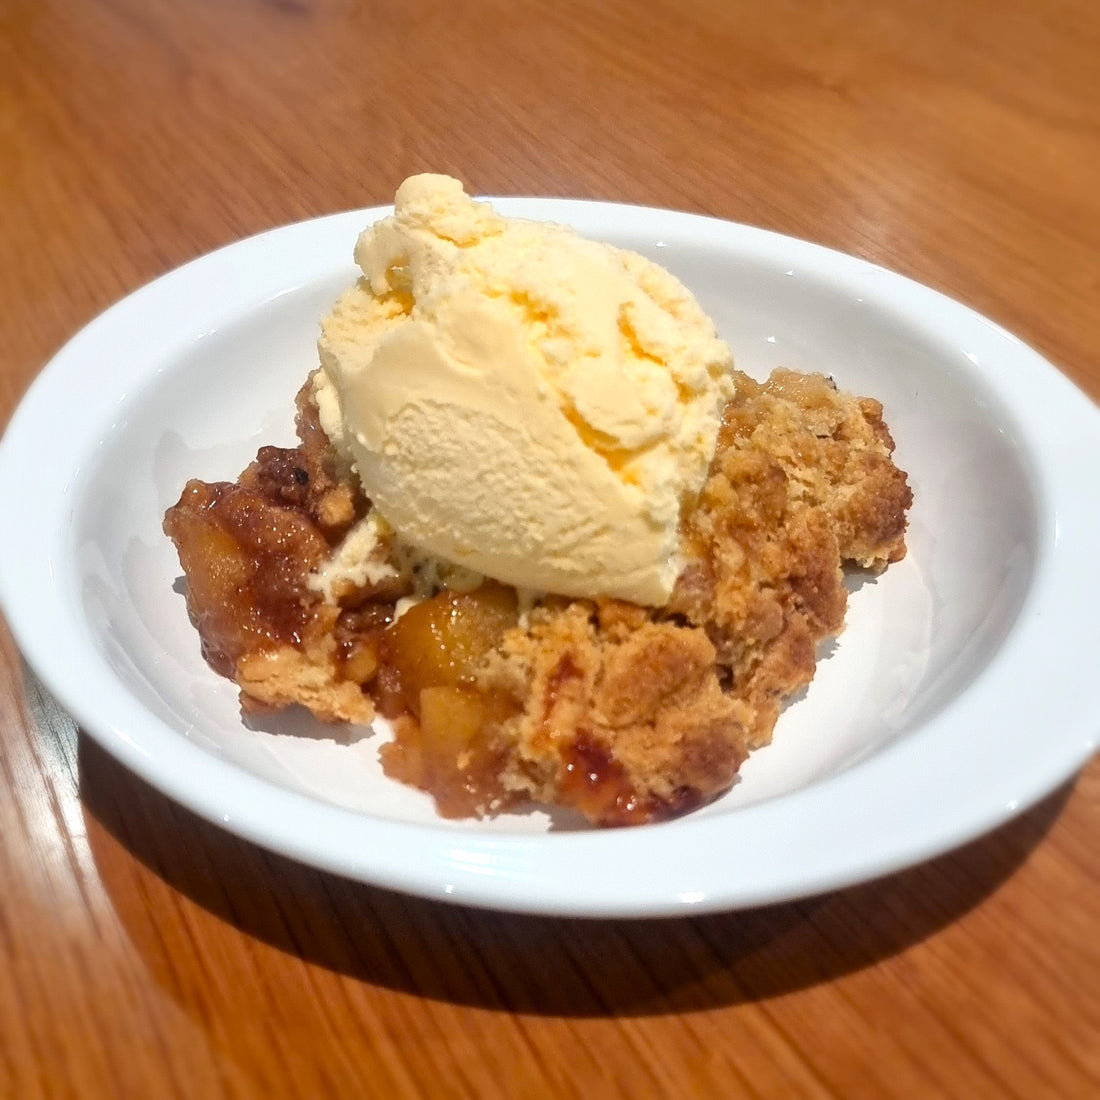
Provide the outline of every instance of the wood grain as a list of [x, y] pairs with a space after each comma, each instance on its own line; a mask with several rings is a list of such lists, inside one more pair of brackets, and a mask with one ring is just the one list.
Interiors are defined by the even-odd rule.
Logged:
[[[387, 201], [403, 176], [426, 168], [460, 175], [474, 191], [596, 197], [700, 211], [801, 235], [899, 270], [965, 301], [1033, 343], [1095, 397], [1100, 384], [1100, 8], [1089, 0], [755, 4], [717, 0], [578, 3], [292, 1], [7, 0], [0, 8], [0, 425], [50, 354], [98, 311], [147, 280], [222, 243], [290, 220]], [[334, 1094], [423, 1097], [1085, 1097], [1100, 1094], [1100, 763], [989, 838], [881, 882], [786, 906], [691, 920], [629, 923], [535, 919], [438, 906], [350, 883], [266, 853], [201, 821], [119, 767], [46, 697], [0, 630], [0, 1095], [16, 1097], [310, 1097]], [[2, 537], [18, 537], [17, 517], [7, 518]]]

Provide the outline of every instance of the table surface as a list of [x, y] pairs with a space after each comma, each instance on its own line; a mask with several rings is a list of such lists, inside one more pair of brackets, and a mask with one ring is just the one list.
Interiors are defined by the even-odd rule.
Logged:
[[[229, 241], [288, 221], [388, 201], [401, 178], [423, 169], [460, 175], [474, 192], [589, 197], [693, 210], [802, 236], [888, 266], [965, 301], [1037, 347], [1095, 397], [1100, 391], [1100, 6], [1091, 0], [890, 0], [824, 3], [645, 0], [641, 3], [219, 0], [7, 0], [0, 9], [0, 334], [0, 425], [54, 349], [110, 302], [178, 264]], [[0, 1095], [16, 1097], [310, 1097], [339, 1094], [429, 1097], [839, 1096], [1078, 1097], [1100, 1094], [1100, 762], [994, 835], [877, 883], [770, 909], [678, 921], [597, 922], [519, 917], [445, 907], [341, 880], [269, 854], [200, 820], [118, 766], [43, 693], [0, 626]]]

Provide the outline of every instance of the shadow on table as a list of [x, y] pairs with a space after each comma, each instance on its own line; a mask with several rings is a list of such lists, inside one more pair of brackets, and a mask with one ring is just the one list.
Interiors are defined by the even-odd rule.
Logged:
[[[584, 920], [508, 915], [419, 900], [345, 880], [268, 852], [207, 823], [134, 776], [82, 733], [79, 744], [80, 790], [86, 813], [174, 889], [223, 921], [280, 950], [349, 977], [394, 990], [455, 1003], [512, 1012], [569, 1016], [640, 1015], [696, 1010], [775, 997], [859, 970], [923, 940], [978, 905], [1019, 867], [1055, 821], [1071, 788], [1065, 785], [1032, 810], [983, 839], [943, 857], [875, 882], [803, 901], [735, 913], [666, 920]], [[93, 827], [88, 832], [102, 880], [130, 937], [155, 974], [162, 968], [163, 942], [143, 901], [134, 897], [132, 871], [123, 878], [119, 859], [103, 858], [104, 833]]]

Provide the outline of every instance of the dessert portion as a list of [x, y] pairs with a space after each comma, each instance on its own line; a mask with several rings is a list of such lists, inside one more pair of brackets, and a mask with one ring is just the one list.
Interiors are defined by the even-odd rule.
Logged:
[[392, 216], [365, 231], [355, 251], [364, 275], [322, 323], [321, 364], [298, 393], [297, 448], [264, 447], [235, 483], [190, 482], [164, 519], [188, 581], [188, 607], [211, 667], [238, 682], [245, 711], [301, 704], [323, 721], [365, 723], [378, 713], [392, 722], [395, 737], [380, 750], [387, 775], [430, 792], [446, 816], [485, 815], [534, 801], [573, 808], [598, 825], [641, 824], [681, 814], [727, 791], [749, 751], [767, 743], [784, 701], [813, 677], [818, 643], [842, 630], [846, 601], [842, 564], [878, 571], [902, 557], [910, 492], [877, 401], [844, 395], [825, 377], [778, 370], [763, 384], [733, 370], [728, 351], [692, 297], [672, 276], [639, 256], [582, 240], [566, 228], [503, 219], [444, 176], [406, 180]]

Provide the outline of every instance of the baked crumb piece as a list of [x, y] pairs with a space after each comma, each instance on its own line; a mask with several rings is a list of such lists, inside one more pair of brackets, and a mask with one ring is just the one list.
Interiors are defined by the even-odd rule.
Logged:
[[518, 712], [502, 724], [499, 734], [513, 747], [501, 779], [504, 787], [540, 801], [567, 806], [600, 824], [628, 824], [662, 819], [686, 812], [729, 787], [747, 752], [743, 709], [736, 698], [723, 692], [718, 679], [715, 650], [703, 630], [640, 616], [637, 624], [627, 627], [621, 609], [610, 604], [573, 601], [532, 615], [530, 628], [511, 630], [485, 664], [479, 682], [513, 700]]
[[316, 411], [304, 389], [299, 395], [299, 448], [264, 447], [236, 483], [188, 481], [179, 502], [165, 514], [164, 530], [175, 543], [188, 584], [187, 608], [198, 630], [205, 659], [218, 672], [238, 682], [243, 710], [257, 713], [299, 703], [325, 722], [367, 723], [374, 717], [373, 704], [349, 672], [345, 647], [338, 646], [334, 635], [340, 612], [308, 588], [308, 577], [330, 556], [333, 547], [367, 507], [346, 480], [338, 480], [326, 440], [316, 423]]
[[823, 375], [801, 375], [779, 369], [762, 385], [738, 373], [736, 397], [726, 405], [711, 471], [698, 502], [685, 516], [684, 533], [692, 560], [679, 579], [668, 609], [707, 629], [736, 693], [754, 712], [748, 735], [751, 749], [767, 743], [784, 699], [812, 680], [818, 643], [842, 630], [847, 595], [840, 566], [848, 562], [877, 572], [904, 556], [905, 515], [912, 498], [905, 476], [892, 462], [893, 443], [883, 423], [879, 403], [842, 394]]
[[687, 560], [667, 608], [651, 609], [616, 600], [544, 598], [521, 618], [516, 590], [490, 581], [471, 591], [444, 589], [397, 616], [397, 601], [412, 591], [407, 566], [398, 560], [359, 586], [345, 584], [329, 599], [310, 580], [369, 509], [348, 471], [340, 468], [319, 425], [308, 382], [298, 397], [298, 449], [264, 448], [236, 485], [190, 482], [165, 521], [188, 579], [188, 605], [212, 667], [238, 681], [246, 708], [302, 703], [324, 721], [366, 721], [376, 709], [394, 722], [395, 738], [382, 752], [386, 774], [431, 792], [446, 816], [486, 815], [531, 800], [571, 807], [599, 825], [637, 824], [682, 814], [728, 790], [749, 751], [768, 742], [784, 701], [813, 677], [818, 644], [843, 628], [846, 599], [842, 563], [877, 571], [902, 557], [910, 489], [891, 459], [893, 445], [877, 401], [843, 395], [826, 377], [779, 370], [764, 384], [737, 373], [736, 396], [726, 407], [708, 480], [682, 519], [682, 540]]

